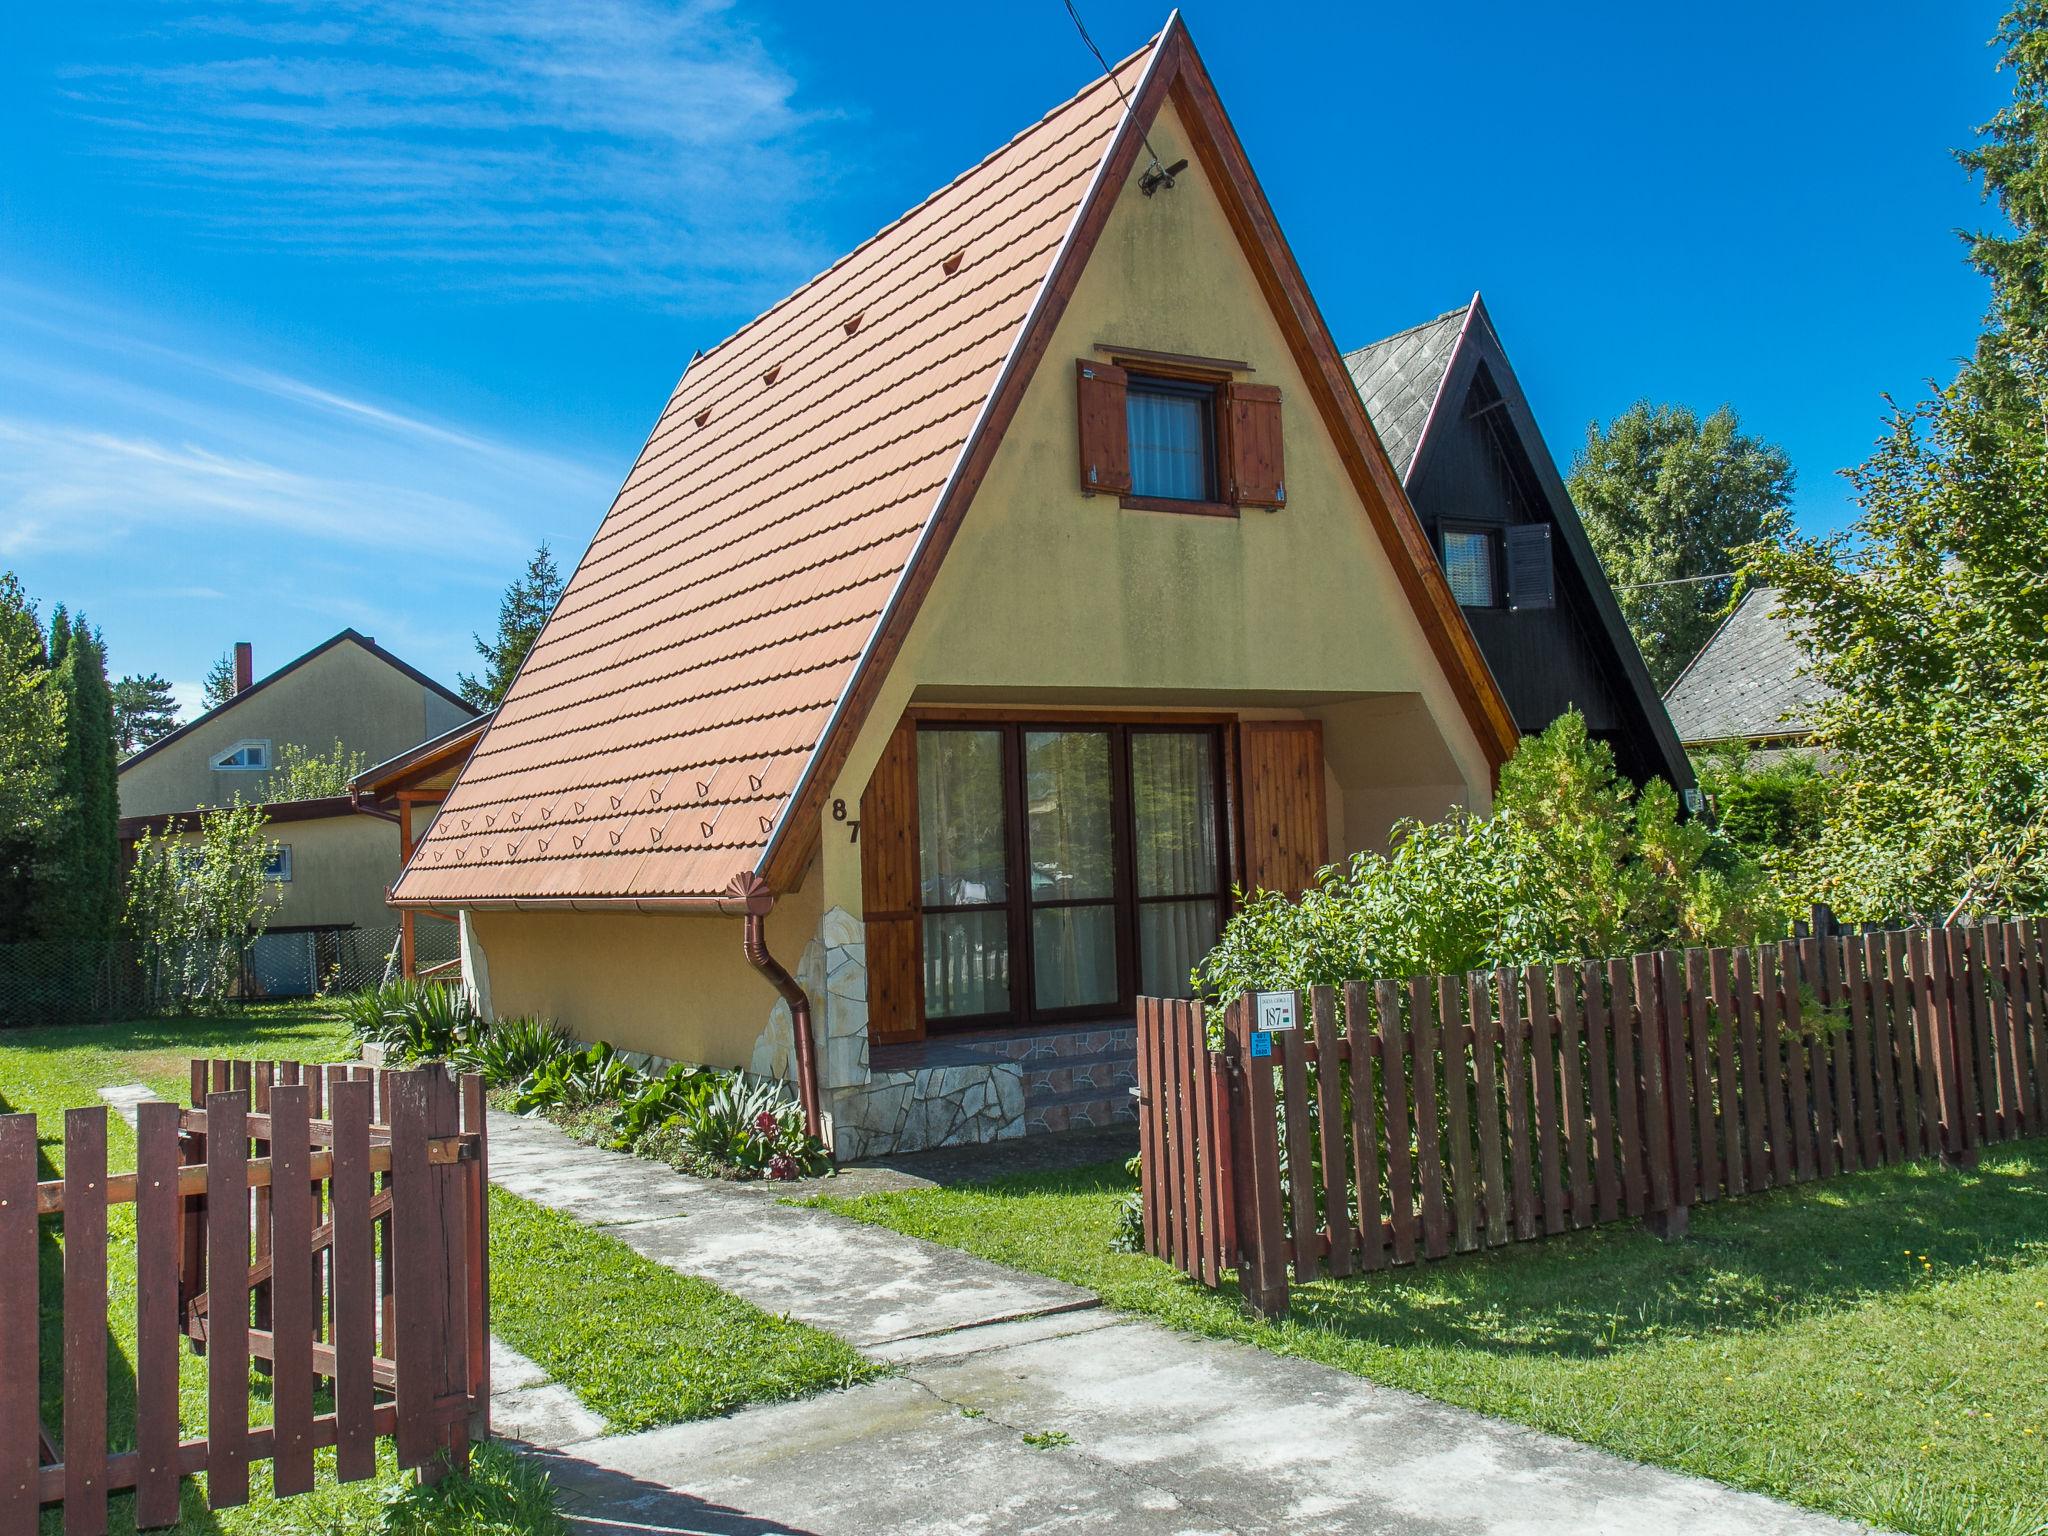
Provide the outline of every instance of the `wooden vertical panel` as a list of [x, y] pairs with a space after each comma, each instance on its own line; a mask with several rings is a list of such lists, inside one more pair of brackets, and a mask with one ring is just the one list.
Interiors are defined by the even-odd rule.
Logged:
[[1254, 1018], [1250, 998], [1240, 998], [1233, 1004], [1227, 1026], [1244, 1074], [1245, 1136], [1239, 1155], [1239, 1166], [1247, 1175], [1240, 1189], [1240, 1237], [1254, 1258], [1254, 1277], [1250, 1300], [1254, 1306], [1267, 1313], [1287, 1307], [1288, 1288], [1279, 1161], [1279, 1139], [1271, 1058], [1251, 1059], [1247, 1051]]
[[1317, 1052], [1317, 1077], [1318, 1119], [1323, 1172], [1323, 1214], [1329, 1237], [1328, 1263], [1332, 1276], [1342, 1278], [1352, 1273], [1353, 1235], [1349, 1212], [1348, 1164], [1343, 1105], [1343, 1053], [1337, 1025], [1336, 993], [1330, 986], [1313, 987], [1310, 997], [1310, 1013]]
[[1957, 984], [1959, 1022], [1966, 1020], [1975, 1057], [1978, 1100], [1977, 1122], [1981, 1141], [1996, 1141], [2004, 1134], [2001, 1121], [2000, 1075], [1994, 1025], [1993, 999], [1995, 974], [1991, 957], [1988, 923], [1965, 931], [1967, 949], [1954, 970], [1958, 983], [1966, 971], [1970, 979], [1970, 1003], [1967, 1015], [1961, 1013], [1961, 985]]
[[183, 1234], [178, 1179], [180, 1159], [178, 1106], [168, 1102], [148, 1101], [137, 1104], [135, 1231], [136, 1270], [135, 1435], [137, 1458], [134, 1522], [138, 1530], [175, 1524], [180, 1514], [179, 1433], [179, 1363], [178, 1272]]
[[1585, 1099], [1581, 1014], [1573, 972], [1569, 964], [1557, 963], [1551, 971], [1558, 1026], [1558, 1050], [1561, 1079], [1561, 1115], [1565, 1134], [1571, 1223], [1581, 1228], [1592, 1224], [1593, 1198], [1587, 1145], [1589, 1132]]
[[1894, 1158], [1917, 1158], [1923, 1150], [1919, 1112], [1919, 1085], [1914, 1025], [1915, 1014], [1905, 935], [1895, 931], [1878, 936], [1886, 982], [1887, 1014], [1884, 1022], [1889, 1038], [1896, 1091], [1893, 1096], [1895, 1141]]
[[1645, 953], [1633, 957], [1635, 1011], [1639, 1026], [1640, 1072], [1643, 1088], [1643, 1132], [1648, 1180], [1646, 1211], [1658, 1212], [1670, 1211], [1674, 1202], [1674, 1181], [1671, 1163], [1670, 1120], [1664, 1052], [1665, 1017], [1660, 1001], [1657, 955]]
[[1444, 1094], [1449, 1144], [1454, 1243], [1458, 1251], [1469, 1251], [1478, 1245], [1478, 1201], [1474, 1183], [1474, 1160], [1470, 1106], [1470, 1087], [1466, 1063], [1469, 1054], [1468, 1031], [1456, 979], [1450, 976], [1438, 977], [1438, 1014], [1444, 1074]]
[[1597, 962], [1587, 961], [1581, 967], [1583, 1008], [1589, 1060], [1588, 1082], [1590, 1091], [1598, 1219], [1603, 1222], [1616, 1219], [1622, 1207], [1621, 1159], [1613, 1107], [1614, 1087], [1611, 1057], [1612, 1034], [1610, 1010], [1606, 999], [1604, 973]]
[[1865, 1167], [1876, 1168], [1885, 1161], [1885, 1108], [1878, 1084], [1872, 1019], [1875, 989], [1882, 984], [1873, 982], [1867, 963], [1869, 944], [1867, 935], [1844, 939], [1842, 974], [1850, 1016], [1854, 1090], [1854, 1125], [1859, 1158]]
[[[877, 1043], [921, 1039], [925, 1035], [922, 895], [918, 820], [917, 733], [914, 720], [900, 720], [883, 749], [860, 798], [860, 862], [868, 979], [870, 1039]], [[837, 825], [825, 835], [838, 836]]]
[[2034, 1040], [2034, 1125], [2048, 1129], [2048, 934], [2039, 918], [2028, 918], [2021, 926], [2028, 955], [2028, 1036]]
[[1888, 965], [1887, 936], [1874, 930], [1862, 935], [1863, 969], [1867, 980], [1869, 1020], [1873, 1038], [1874, 1079], [1882, 1161], [1893, 1162], [1904, 1156], [1899, 1086], [1903, 1065], [1898, 1059], [1895, 1031], [1894, 978]]
[[[0, 1531], [31, 1532], [37, 1528], [39, 1501], [39, 1444], [40, 1356], [38, 1327], [18, 1325], [0, 1328]], [[37, 1126], [34, 1114], [0, 1114], [0, 1318], [33, 1319], [40, 1315]]]
[[1938, 930], [1931, 946], [1932, 965], [1930, 975], [1944, 1090], [1944, 1114], [1948, 1152], [1961, 1153], [1981, 1144], [1980, 1109], [1977, 1090], [1975, 1042], [1970, 1020], [1969, 935], [1965, 929]]
[[1991, 922], [1983, 928], [1985, 951], [1988, 956], [1989, 1002], [1992, 1044], [1996, 1052], [2000, 1135], [2009, 1139], [2021, 1134], [2025, 1124], [2020, 1102], [2015, 1046], [2014, 1015], [2015, 980], [2008, 950], [2006, 925]]
[[432, 1356], [442, 1330], [435, 1325], [440, 1296], [433, 1268], [432, 1249], [437, 1238], [428, 1172], [429, 1103], [426, 1073], [407, 1073], [389, 1083], [388, 1110], [391, 1135], [391, 1190], [393, 1198], [393, 1249], [385, 1259], [395, 1274], [398, 1335], [395, 1341], [396, 1455], [401, 1468], [425, 1466], [439, 1448], [430, 1409], [437, 1373]]
[[1236, 1264], [1234, 1175], [1230, 1080], [1223, 1054], [1206, 1052], [1207, 1095], [1203, 1133], [1206, 1152], [1205, 1170], [1209, 1240], [1209, 1264], [1204, 1281], [1212, 1287], [1221, 1284], [1221, 1271]]
[[1616, 1086], [1616, 1134], [1621, 1153], [1619, 1166], [1626, 1209], [1630, 1216], [1642, 1216], [1647, 1208], [1649, 1184], [1641, 1115], [1642, 1101], [1641, 1080], [1637, 1060], [1637, 1011], [1632, 993], [1629, 961], [1618, 957], [1608, 960], [1609, 1011]]
[[1935, 955], [1945, 942], [1936, 931], [1917, 930], [1905, 936], [1908, 944], [1909, 990], [1912, 1001], [1915, 1057], [1918, 1064], [1920, 1131], [1923, 1152], [1946, 1152], [1950, 1119], [1948, 1100], [1952, 1085], [1952, 1056], [1948, 1050], [1941, 1009], [1936, 1004], [1936, 989], [1942, 978], [1937, 975]]
[[1316, 873], [1328, 860], [1321, 722], [1312, 720], [1246, 721], [1239, 730], [1246, 812], [1245, 819], [1246, 889], [1298, 894], [1311, 884]]
[[[271, 1256], [271, 1212], [272, 1190], [267, 1186], [259, 1186], [252, 1194], [253, 1215], [252, 1234], [254, 1259], [260, 1265]], [[275, 1080], [274, 1062], [268, 1060], [251, 1062], [251, 1108], [257, 1115], [267, 1115], [270, 1111], [270, 1092]], [[255, 1327], [267, 1331], [272, 1329], [272, 1286], [267, 1279], [254, 1284], [252, 1298]], [[252, 1157], [262, 1159], [271, 1156], [270, 1139], [258, 1137], [252, 1140]], [[272, 1361], [260, 1358], [256, 1362], [257, 1369], [267, 1375], [272, 1369]]]
[[1723, 1187], [1729, 1196], [1739, 1196], [1746, 1191], [1742, 1092], [1742, 1015], [1733, 974], [1734, 951], [1718, 947], [1708, 955], [1708, 970], [1711, 983], [1716, 1041], [1717, 1091], [1720, 1127], [1720, 1158]]
[[1745, 1155], [1745, 1179], [1749, 1190], [1765, 1190], [1774, 1186], [1769, 1145], [1771, 1119], [1767, 1100], [1760, 978], [1770, 946], [1742, 947], [1735, 952], [1732, 985], [1738, 1012]]
[[[469, 1390], [474, 1405], [470, 1420], [471, 1437], [479, 1442], [489, 1439], [491, 1402], [489, 1302], [489, 1179], [487, 1114], [482, 1076], [471, 1072], [460, 1077], [463, 1133], [474, 1138], [475, 1157], [464, 1168], [465, 1233], [466, 1237], [465, 1273], [468, 1289]], [[1212, 1272], [1207, 1282], [1212, 1285], [1217, 1282]], [[1199, 1004], [1195, 1020], [1200, 1027]]]
[[1446, 1204], [1442, 1141], [1438, 1107], [1437, 1024], [1434, 1014], [1434, 990], [1428, 978], [1413, 978], [1409, 985], [1410, 1013], [1409, 1042], [1413, 1076], [1413, 1096], [1416, 1130], [1416, 1154], [1421, 1195], [1423, 1253], [1430, 1258], [1443, 1258], [1450, 1250], [1449, 1218]]
[[1387, 979], [1375, 983], [1381, 1080], [1387, 1156], [1387, 1179], [1394, 1263], [1413, 1263], [1417, 1255], [1417, 1225], [1411, 1148], [1412, 1128], [1408, 1107], [1405, 1036], [1398, 984]]
[[1666, 950], [1658, 957], [1657, 970], [1661, 1015], [1659, 1063], [1665, 1131], [1663, 1138], [1669, 1160], [1672, 1203], [1688, 1208], [1696, 1202], [1695, 1162], [1692, 1143], [1693, 1127], [1691, 1080], [1686, 1051], [1686, 980], [1684, 956], [1677, 950]]
[[1530, 1065], [1533, 1076], [1534, 1139], [1540, 1183], [1543, 1231], [1549, 1235], [1564, 1231], [1568, 1223], [1560, 1147], [1554, 1012], [1547, 990], [1545, 966], [1530, 964], [1523, 976], [1528, 1007]]
[[331, 1340], [335, 1355], [333, 1391], [337, 1423], [336, 1476], [341, 1481], [359, 1480], [374, 1475], [376, 1450], [372, 1422], [374, 1392], [372, 1362], [376, 1347], [378, 1293], [372, 1220], [369, 1128], [373, 1087], [366, 1080], [333, 1084], [328, 1096], [333, 1138], [333, 1168], [329, 1184], [329, 1205], [333, 1227], [331, 1286], [333, 1295]]
[[1502, 1147], [1502, 1110], [1498, 1079], [1499, 1030], [1488, 972], [1474, 972], [1467, 976], [1468, 1014], [1473, 1036], [1474, 1086], [1474, 1114], [1478, 1125], [1479, 1174], [1485, 1242], [1492, 1246], [1509, 1241], [1509, 1196]]
[[[464, 1169], [458, 1165], [430, 1165], [429, 1178], [436, 1245], [432, 1251], [436, 1284], [440, 1293], [436, 1310], [438, 1340], [430, 1359], [434, 1368], [433, 1397], [440, 1402], [462, 1398], [467, 1387], [468, 1292], [462, 1269], [461, 1217]], [[438, 1065], [425, 1068], [428, 1080], [429, 1136], [438, 1139], [459, 1136], [461, 1125], [460, 1094], [450, 1069]], [[468, 1471], [470, 1446], [467, 1415], [447, 1421], [441, 1436], [443, 1455], [433, 1463], [428, 1477], [438, 1477], [443, 1470], [459, 1474]]]
[[275, 1257], [269, 1306], [273, 1330], [274, 1485], [279, 1496], [308, 1492], [313, 1486], [313, 1299], [310, 1269], [296, 1257], [311, 1252], [313, 1226], [307, 1089], [302, 1085], [275, 1085], [267, 1093], [271, 1116], [272, 1198], [269, 1203], [271, 1250]]
[[1160, 1116], [1161, 1086], [1155, 1062], [1163, 1004], [1156, 998], [1142, 996], [1137, 1000], [1135, 1019], [1136, 1043], [1136, 1073], [1139, 1091], [1140, 1185], [1140, 1207], [1146, 1253], [1156, 1257], [1162, 1256], [1161, 1203], [1162, 1150], [1157, 1130]]
[[2002, 950], [2003, 1004], [2002, 1063], [2010, 1075], [2002, 1076], [2002, 1091], [2009, 1115], [2010, 1135], [2028, 1134], [2037, 1129], [2032, 1112], [2031, 1079], [2028, 1063], [2029, 989], [2023, 927], [2017, 920], [2001, 925], [1995, 936]]
[[1281, 396], [1279, 388], [1240, 381], [1223, 386], [1221, 404], [1228, 417], [1224, 434], [1229, 472], [1228, 500], [1238, 505], [1277, 507], [1285, 502]]
[[1180, 1212], [1177, 1226], [1181, 1244], [1180, 1267], [1192, 1276], [1199, 1272], [1201, 1243], [1197, 1147], [1195, 1133], [1198, 1091], [1199, 1048], [1192, 1031], [1192, 1002], [1177, 999], [1168, 1005], [1169, 1039], [1173, 1055], [1173, 1077], [1176, 1098], [1174, 1128], [1178, 1188], [1180, 1192]]
[[1156, 1017], [1155, 1042], [1159, 1104], [1159, 1146], [1158, 1187], [1161, 1210], [1161, 1257], [1169, 1263], [1179, 1263], [1184, 1247], [1180, 1226], [1183, 1210], [1177, 1187], [1180, 1150], [1175, 1070], [1176, 1060], [1170, 1005], [1162, 1005]]
[[[64, 1115], [63, 1338], [63, 1401], [64, 1529], [67, 1536], [99, 1536], [107, 1527], [107, 1281], [107, 1156], [106, 1107], [68, 1109]], [[15, 1318], [9, 1326], [19, 1328], [25, 1319]]]
[[1796, 1149], [1791, 1132], [1790, 1120], [1796, 1114], [1804, 1126], [1808, 1108], [1802, 1052], [1788, 1052], [1783, 1022], [1786, 993], [1785, 959], [1788, 945], [1764, 944], [1757, 951], [1757, 999], [1759, 1055], [1771, 1182], [1781, 1186], [1796, 1177]]
[[1503, 967], [1495, 975], [1499, 1002], [1507, 1112], [1508, 1169], [1512, 1201], [1511, 1210], [1515, 1237], [1520, 1241], [1536, 1237], [1538, 1225], [1534, 1177], [1530, 1094], [1531, 1078], [1528, 1057], [1528, 1021], [1522, 1005], [1517, 972]]
[[1377, 1055], [1368, 988], [1361, 982], [1352, 981], [1345, 988], [1345, 1027], [1349, 1050], [1352, 1143], [1355, 1163], [1355, 1215], [1362, 1268], [1369, 1270], [1383, 1269], [1387, 1262], [1385, 1227], [1382, 1214], [1375, 1106], [1377, 1102], [1373, 1066]]
[[1696, 948], [1685, 952], [1685, 980], [1692, 1061], [1692, 1091], [1696, 1131], [1697, 1169], [1694, 1194], [1702, 1203], [1718, 1199], [1720, 1182], [1720, 1151], [1715, 1120], [1714, 1047], [1712, 1024], [1713, 995], [1709, 984], [1707, 952]]
[[[1788, 941], [1779, 947], [1783, 1031], [1793, 1152], [1799, 1179], [1837, 1172], [1827, 1060], [1826, 1022], [1820, 1011], [1825, 1005], [1825, 983], [1820, 958], [1820, 940], [1810, 936], [1796, 942]], [[1804, 991], [1811, 991], [1814, 1001], [1810, 1040]]]
[[[1318, 1273], [1318, 1200], [1310, 1124], [1312, 1116], [1306, 1069], [1305, 1033], [1300, 1027], [1274, 1034], [1274, 1052], [1280, 1063], [1284, 1096], [1284, 1126], [1287, 1148], [1286, 1196], [1297, 1281], [1312, 1280]], [[1302, 1016], [1301, 999], [1296, 997], [1296, 1019]]]
[[1821, 941], [1823, 975], [1826, 983], [1825, 996], [1831, 1016], [1828, 1034], [1828, 1061], [1833, 1087], [1835, 1139], [1842, 1171], [1854, 1171], [1864, 1166], [1861, 1134], [1857, 1118], [1859, 1096], [1855, 1049], [1855, 1010], [1849, 1006], [1850, 989], [1845, 959], [1847, 939], [1832, 934]]
[[1127, 374], [1123, 368], [1092, 358], [1077, 360], [1077, 436], [1081, 489], [1089, 494], [1128, 494], [1132, 486], [1126, 406]]
[[208, 1502], [215, 1509], [246, 1504], [249, 1490], [248, 1458], [250, 1205], [247, 1196], [246, 1094], [216, 1091], [207, 1095], [208, 1157], [207, 1455], [206, 1462]]

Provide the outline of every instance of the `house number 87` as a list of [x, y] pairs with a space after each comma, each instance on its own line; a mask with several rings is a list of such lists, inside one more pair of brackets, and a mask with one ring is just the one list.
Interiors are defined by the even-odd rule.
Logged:
[[834, 821], [847, 824], [850, 842], [857, 843], [860, 825], [859, 818], [849, 818], [847, 805], [844, 799], [836, 798], [832, 801], [831, 813]]

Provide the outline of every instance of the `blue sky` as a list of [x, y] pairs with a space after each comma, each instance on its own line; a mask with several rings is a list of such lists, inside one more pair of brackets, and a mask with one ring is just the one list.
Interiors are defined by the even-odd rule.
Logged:
[[[1085, 82], [1093, 70], [1057, 0], [999, 6], [695, 5], [646, 0], [191, 4], [9, 6], [0, 21], [0, 557], [45, 605], [65, 600], [103, 627], [116, 671], [162, 671], [187, 693], [233, 639], [253, 640], [262, 673], [351, 623], [451, 683], [528, 550], [543, 537], [574, 561], [685, 362]], [[1997, 4], [1462, 5], [1212, 6], [1196, 0], [1188, 21], [1340, 345], [1358, 345], [1484, 293], [1556, 455], [1567, 463], [1586, 427], [1641, 397], [1736, 409], [1795, 459], [1803, 524], [1832, 528], [1852, 512], [1836, 470], [1861, 458], [1881, 426], [1883, 394], [1910, 399], [1968, 348], [1985, 298], [1954, 233], [1988, 217], [1950, 154], [2007, 96], [1989, 47]], [[1163, 5], [1087, 0], [1082, 11], [1112, 58], [1157, 29]]]

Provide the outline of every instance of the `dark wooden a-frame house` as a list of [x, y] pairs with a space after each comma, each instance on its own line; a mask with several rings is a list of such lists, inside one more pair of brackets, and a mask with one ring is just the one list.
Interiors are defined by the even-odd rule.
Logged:
[[1346, 355], [1348, 369], [1522, 733], [1540, 732], [1569, 706], [1578, 706], [1593, 736], [1612, 745], [1619, 769], [1638, 783], [1662, 776], [1683, 793], [1695, 785], [1688, 761], [1479, 295], [1467, 305]]

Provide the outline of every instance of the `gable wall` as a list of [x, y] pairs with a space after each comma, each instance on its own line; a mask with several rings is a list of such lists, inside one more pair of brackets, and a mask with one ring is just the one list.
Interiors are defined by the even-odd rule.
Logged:
[[374, 764], [461, 723], [468, 713], [354, 642], [344, 641], [283, 677], [248, 694], [172, 744], [126, 768], [119, 775], [120, 810], [123, 816], [150, 815], [230, 802], [237, 795], [256, 802], [265, 798], [266, 774], [214, 771], [210, 760], [244, 739], [268, 739], [274, 752], [289, 741], [323, 754], [338, 740]]
[[[1128, 183], [832, 794], [855, 805], [892, 726], [911, 702], [1222, 707], [1324, 718], [1328, 760], [1354, 766], [1350, 783], [1332, 767], [1332, 854], [1378, 842], [1392, 814], [1439, 814], [1452, 803], [1485, 804], [1492, 780], [1484, 755], [1409, 605], [1199, 162], [1151, 199]], [[1253, 380], [1282, 390], [1288, 505], [1276, 514], [1249, 508], [1237, 519], [1119, 509], [1115, 496], [1087, 496], [1079, 489], [1074, 359], [1100, 354], [1096, 342], [1252, 362]], [[826, 828], [826, 904], [859, 912], [857, 854]], [[1164, 163], [1193, 153], [1170, 104], [1150, 132]]]

